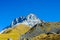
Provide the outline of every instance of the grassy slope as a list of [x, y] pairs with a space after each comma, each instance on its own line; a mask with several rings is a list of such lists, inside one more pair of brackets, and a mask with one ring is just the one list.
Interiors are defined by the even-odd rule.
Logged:
[[21, 37], [20, 36], [27, 32], [30, 28], [28, 26], [24, 25], [19, 25], [16, 27], [11, 29], [11, 31], [9, 30], [11, 32], [5, 33], [7, 34], [3, 33], [5, 34], [0, 34], [0, 40], [8, 40], [8, 38], [11, 38], [13, 40], [17, 40]]

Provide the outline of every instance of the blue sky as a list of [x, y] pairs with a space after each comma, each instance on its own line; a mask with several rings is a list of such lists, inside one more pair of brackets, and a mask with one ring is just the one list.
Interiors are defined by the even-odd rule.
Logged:
[[0, 30], [2, 30], [2, 29], [10, 24], [12, 20], [13, 20], [17, 17], [22, 16], [26, 16], [30, 13], [33, 13], [38, 17], [43, 20], [47, 22], [56, 22], [60, 21], [60, 0], [0, 0]]

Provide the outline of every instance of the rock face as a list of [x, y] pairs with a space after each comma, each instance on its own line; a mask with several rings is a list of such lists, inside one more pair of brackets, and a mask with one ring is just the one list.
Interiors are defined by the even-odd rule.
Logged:
[[60, 31], [59, 33], [60, 29], [60, 23], [44, 23], [40, 24], [37, 24], [28, 31], [28, 32], [21, 36], [21, 40], [25, 38], [28, 39], [35, 37], [43, 33], [48, 34], [46, 35], [53, 34], [57, 34], [58, 33], [59, 35]]

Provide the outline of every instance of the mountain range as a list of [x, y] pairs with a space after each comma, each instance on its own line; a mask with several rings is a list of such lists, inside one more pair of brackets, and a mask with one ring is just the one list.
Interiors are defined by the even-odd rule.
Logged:
[[[47, 35], [52, 34], [60, 34], [60, 22], [46, 22], [36, 17], [36, 15], [32, 14], [27, 15], [29, 16], [23, 17], [23, 16], [16, 18], [12, 21], [10, 25], [4, 28], [3, 29], [0, 33], [0, 40], [3, 40], [1, 39], [5, 40], [5, 39], [9, 40], [13, 39], [11, 40], [32, 40], [32, 38], [35, 39], [35, 37], [39, 36], [40, 37], [39, 35], [42, 34], [46, 35], [45, 34]], [[5, 36], [4, 37], [4, 35], [5, 35]], [[39, 38], [39, 40], [40, 40], [40, 39]]]

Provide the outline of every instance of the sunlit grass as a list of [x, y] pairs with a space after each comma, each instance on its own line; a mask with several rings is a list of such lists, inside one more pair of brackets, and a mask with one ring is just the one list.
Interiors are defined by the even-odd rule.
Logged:
[[6, 40], [10, 39], [15, 40], [19, 40], [20, 36], [26, 33], [30, 28], [28, 26], [24, 25], [19, 25], [16, 27], [11, 29], [11, 31], [7, 33], [1, 34], [0, 35], [0, 40]]

